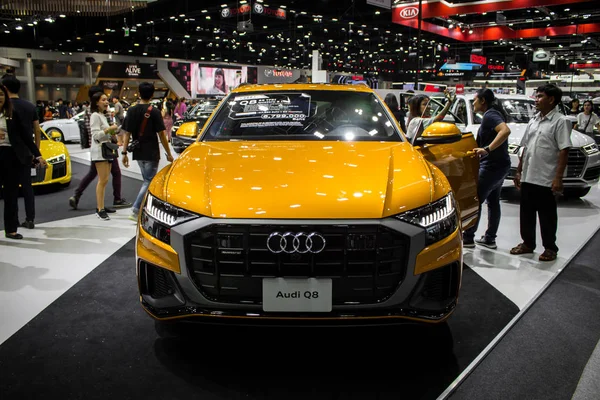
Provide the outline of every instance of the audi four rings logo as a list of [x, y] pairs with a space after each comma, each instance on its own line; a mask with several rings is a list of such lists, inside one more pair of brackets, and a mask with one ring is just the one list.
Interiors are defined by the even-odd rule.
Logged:
[[273, 253], [277, 254], [283, 252], [288, 254], [297, 253], [301, 254], [310, 253], [316, 254], [321, 252], [325, 249], [326, 242], [325, 238], [320, 234], [316, 232], [309, 233], [301, 232], [297, 233], [291, 232], [279, 233], [281, 232], [274, 232], [267, 238], [267, 248]]

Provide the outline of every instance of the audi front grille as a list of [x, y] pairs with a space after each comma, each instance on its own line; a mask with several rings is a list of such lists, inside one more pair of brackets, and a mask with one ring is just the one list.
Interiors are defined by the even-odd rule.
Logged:
[[196, 286], [204, 296], [213, 301], [243, 304], [262, 304], [262, 279], [276, 277], [311, 277], [332, 279], [334, 305], [360, 304], [374, 304], [385, 300], [394, 293], [405, 277], [407, 265], [409, 238], [391, 229], [377, 225], [249, 225], [213, 224], [186, 236], [187, 262], [190, 275]]
[[52, 179], [57, 179], [66, 176], [67, 172], [67, 167], [66, 160], [62, 162], [56, 163], [52, 165]]
[[568, 155], [567, 168], [566, 177], [571, 178], [577, 178], [581, 176], [583, 172], [587, 159], [586, 155], [581, 149], [577, 148], [570, 148]]

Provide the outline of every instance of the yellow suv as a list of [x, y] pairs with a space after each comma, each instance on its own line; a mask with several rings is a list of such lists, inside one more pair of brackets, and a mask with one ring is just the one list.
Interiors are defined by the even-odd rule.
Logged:
[[429, 322], [441, 322], [451, 314], [457, 303], [462, 273], [462, 231], [478, 217], [477, 185], [478, 161], [470, 151], [476, 146], [472, 133], [463, 134], [452, 124], [434, 123], [411, 145], [383, 101], [368, 87], [323, 84], [247, 85], [227, 95], [207, 122], [196, 142], [189, 146], [173, 164], [159, 172], [150, 185], [139, 218], [136, 242], [136, 260], [141, 306], [158, 321], [182, 318], [210, 321], [308, 323], [414, 319]]

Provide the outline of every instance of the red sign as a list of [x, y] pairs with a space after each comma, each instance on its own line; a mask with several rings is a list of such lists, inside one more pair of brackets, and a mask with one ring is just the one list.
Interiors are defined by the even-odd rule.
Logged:
[[402, 9], [399, 13], [400, 17], [406, 19], [411, 19], [417, 17], [419, 13], [419, 9], [416, 7], [414, 7], [410, 6], [412, 7], [407, 7]]
[[488, 70], [504, 71], [505, 70], [505, 66], [503, 65], [488, 65]]
[[[485, 2], [472, 2], [455, 4], [442, 0], [429, 0], [422, 3], [422, 19], [428, 19], [438, 17], [444, 17], [463, 14], [480, 14], [484, 12], [492, 12], [502, 10], [510, 10], [543, 7], [581, 3], [589, 1], [590, 0], [521, 0], [517, 1], [495, 0], [488, 0]], [[398, 22], [396, 18], [410, 19], [418, 16], [418, 0], [413, 3], [407, 4], [403, 4], [393, 10], [393, 22]]]
[[576, 69], [595, 68], [600, 68], [600, 63], [577, 63], [573, 64], [570, 64], [569, 68], [572, 69]]
[[456, 87], [456, 94], [464, 94], [465, 88], [464, 84], [457, 84]]
[[[427, 21], [436, 17], [445, 18], [452, 15], [467, 14], [478, 14], [502, 10], [510, 10], [581, 3], [590, 0], [521, 0], [517, 1], [495, 0], [489, 0], [485, 2], [474, 2], [453, 4], [444, 0], [429, 0], [422, 4], [421, 16], [422, 20], [421, 30], [425, 31], [463, 42], [495, 41], [501, 39], [508, 39], [531, 38], [543, 36], [564, 36], [576, 34], [583, 35], [600, 32], [600, 23], [594, 23], [523, 29], [515, 30], [507, 26], [491, 26], [484, 28], [474, 28], [473, 34], [469, 34], [456, 27], [451, 29]], [[392, 22], [416, 29], [418, 28], [418, 7], [416, 14], [413, 9], [419, 3], [417, 1], [393, 8], [392, 15]]]
[[470, 62], [482, 65], [486, 65], [487, 63], [487, 59], [486, 57], [474, 54], [471, 54], [470, 57]]
[[250, 6], [246, 4], [247, 5], [243, 5], [238, 8], [231, 8], [227, 7], [221, 9], [221, 13], [220, 13], [222, 18], [229, 18], [234, 16], [248, 14], [251, 10]]
[[279, 19], [286, 19], [287, 14], [285, 9], [279, 8], [272, 8], [264, 5], [260, 3], [255, 3], [253, 7], [253, 13], [255, 14], [262, 15], [271, 16], [275, 17]]

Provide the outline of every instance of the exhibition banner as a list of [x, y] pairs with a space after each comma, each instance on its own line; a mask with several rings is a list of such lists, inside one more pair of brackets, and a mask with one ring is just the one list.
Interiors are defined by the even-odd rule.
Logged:
[[141, 80], [158, 80], [160, 79], [156, 72], [156, 66], [151, 64], [132, 63], [104, 61], [99, 72], [98, 78], [126, 79]]

